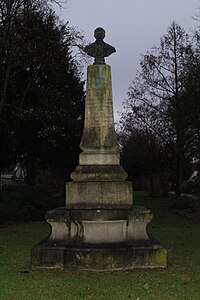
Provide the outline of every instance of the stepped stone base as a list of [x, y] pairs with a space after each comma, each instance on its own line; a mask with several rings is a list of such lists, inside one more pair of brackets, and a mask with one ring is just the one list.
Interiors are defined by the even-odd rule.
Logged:
[[147, 208], [134, 206], [131, 210], [125, 209], [105, 209], [97, 210], [93, 209], [87, 210], [72, 210], [62, 207], [47, 212], [46, 217], [47, 222], [51, 225], [52, 229], [50, 236], [32, 249], [32, 266], [34, 269], [41, 268], [67, 268], [87, 270], [115, 270], [139, 268], [145, 268], [166, 267], [166, 250], [156, 241], [148, 236], [146, 232], [146, 227], [152, 218], [151, 212]]
[[91, 245], [82, 245], [81, 247], [69, 245], [70, 246], [61, 246], [54, 244], [52, 244], [45, 240], [32, 249], [32, 269], [39, 269], [45, 268], [56, 269], [64, 269], [64, 268], [77, 270], [100, 271], [129, 270], [137, 268], [165, 268], [167, 264], [166, 259], [166, 251], [163, 247], [153, 240], [132, 244], [113, 244]]

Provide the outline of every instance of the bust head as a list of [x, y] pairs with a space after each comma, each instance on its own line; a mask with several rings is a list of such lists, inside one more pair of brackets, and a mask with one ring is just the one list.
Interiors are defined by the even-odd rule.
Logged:
[[97, 28], [96, 28], [94, 32], [94, 36], [96, 39], [97, 40], [93, 43], [86, 46], [83, 50], [86, 53], [90, 56], [94, 57], [94, 64], [100, 65], [105, 64], [105, 57], [107, 57], [109, 56], [116, 51], [114, 47], [104, 42], [103, 40], [105, 36], [105, 31], [103, 28], [99, 27]]
[[103, 28], [99, 27], [97, 28], [96, 28], [94, 32], [94, 36], [96, 39], [97, 40], [103, 40], [105, 37], [105, 30]]

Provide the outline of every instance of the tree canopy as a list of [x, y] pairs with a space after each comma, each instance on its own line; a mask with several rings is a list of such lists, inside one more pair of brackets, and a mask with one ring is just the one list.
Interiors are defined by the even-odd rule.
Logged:
[[82, 128], [84, 107], [84, 94], [80, 71], [78, 65], [72, 56], [72, 46], [78, 35], [68, 25], [61, 22], [52, 10], [47, 1], [24, 1], [18, 0], [10, 1], [0, 1], [0, 38], [1, 42], [0, 55], [0, 70], [1, 74], [0, 87], [0, 120], [1, 148], [0, 169], [7, 167], [11, 162], [22, 159], [26, 166], [27, 172], [27, 180], [30, 185], [34, 184], [36, 165], [50, 169], [55, 174], [68, 176], [76, 161], [79, 151], [78, 147]]

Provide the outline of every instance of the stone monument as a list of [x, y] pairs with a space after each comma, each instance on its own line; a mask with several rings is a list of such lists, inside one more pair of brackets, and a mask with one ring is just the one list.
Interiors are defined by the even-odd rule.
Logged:
[[114, 127], [112, 92], [111, 67], [105, 63], [105, 58], [116, 51], [114, 47], [104, 42], [105, 32], [104, 28], [97, 28], [94, 33], [96, 41], [85, 47], [84, 51], [94, 58], [94, 64], [89, 66], [87, 70], [87, 77], [86, 100], [84, 129], [80, 146], [82, 151], [79, 157], [79, 164], [71, 175], [72, 181], [66, 183], [66, 202], [65, 206], [46, 212], [46, 220], [51, 226], [51, 235], [33, 248], [31, 254], [33, 268], [69, 268], [87, 270], [115, 270], [139, 268], [145, 268], [166, 267], [166, 250], [156, 241], [147, 234], [146, 227], [153, 217], [151, 211], [143, 207], [133, 205], [133, 198], [132, 183], [125, 180], [128, 176], [120, 164], [119, 148]]

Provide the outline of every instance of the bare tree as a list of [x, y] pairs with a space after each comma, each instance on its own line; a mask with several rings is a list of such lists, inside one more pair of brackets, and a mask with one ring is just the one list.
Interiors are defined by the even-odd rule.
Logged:
[[[190, 61], [193, 60], [193, 54], [192, 45], [188, 36], [180, 26], [173, 22], [168, 29], [166, 34], [161, 38], [159, 47], [153, 47], [150, 52], [143, 56], [140, 64], [141, 68], [129, 89], [128, 94], [128, 99], [124, 104], [129, 115], [129, 119], [136, 120], [142, 126], [147, 126], [159, 137], [161, 142], [172, 147], [174, 160], [172, 164], [174, 168], [175, 174], [176, 194], [180, 194], [180, 186], [182, 178], [182, 164], [185, 155], [186, 137], [189, 131], [183, 103], [185, 99], [183, 96], [187, 79], [187, 67]], [[126, 124], [127, 114], [123, 112], [122, 117], [122, 123]]]

